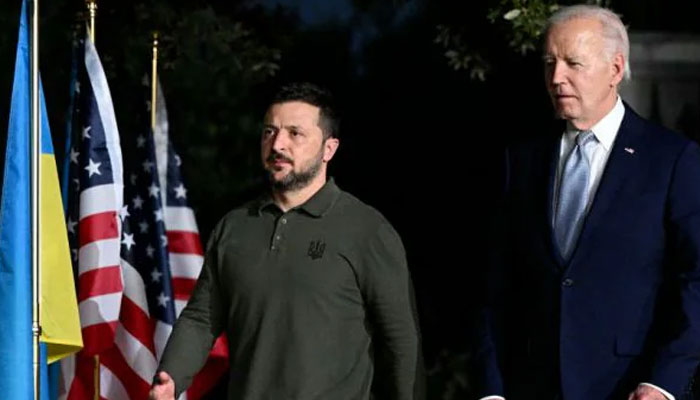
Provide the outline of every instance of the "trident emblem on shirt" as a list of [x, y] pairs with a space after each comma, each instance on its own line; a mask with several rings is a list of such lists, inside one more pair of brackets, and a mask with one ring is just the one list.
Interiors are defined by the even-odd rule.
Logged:
[[307, 253], [309, 257], [313, 260], [316, 260], [321, 258], [322, 257], [325, 250], [326, 245], [324, 242], [320, 241], [311, 241], [309, 245], [308, 251]]

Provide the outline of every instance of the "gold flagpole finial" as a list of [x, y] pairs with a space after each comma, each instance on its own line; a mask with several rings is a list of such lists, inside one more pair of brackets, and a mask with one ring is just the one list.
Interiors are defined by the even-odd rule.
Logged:
[[86, 3], [89, 14], [89, 33], [91, 41], [95, 44], [95, 21], [97, 10], [97, 4], [96, 0], [86, 0]]
[[156, 125], [157, 95], [157, 72], [158, 54], [159, 36], [157, 31], [153, 33], [153, 50], [152, 63], [151, 102], [151, 128], [153, 133], [155, 133]]

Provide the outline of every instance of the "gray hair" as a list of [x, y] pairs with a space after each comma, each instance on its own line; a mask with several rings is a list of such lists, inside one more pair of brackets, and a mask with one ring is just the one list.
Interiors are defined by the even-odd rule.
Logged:
[[611, 60], [615, 53], [620, 53], [624, 56], [625, 62], [624, 79], [629, 80], [631, 76], [631, 71], [629, 63], [629, 40], [626, 28], [617, 14], [610, 10], [602, 7], [593, 5], [582, 4], [580, 5], [567, 6], [559, 9], [548, 19], [545, 28], [545, 37], [553, 26], [575, 19], [582, 18], [589, 18], [598, 20], [601, 25], [607, 56]]

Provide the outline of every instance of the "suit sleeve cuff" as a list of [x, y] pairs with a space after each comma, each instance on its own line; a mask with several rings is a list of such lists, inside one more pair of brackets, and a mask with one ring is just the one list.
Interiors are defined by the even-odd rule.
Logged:
[[650, 383], [643, 382], [639, 384], [642, 385], [650, 387], [655, 389], [662, 393], [668, 400], [675, 400], [675, 397], [671, 394], [665, 390], [657, 386]]

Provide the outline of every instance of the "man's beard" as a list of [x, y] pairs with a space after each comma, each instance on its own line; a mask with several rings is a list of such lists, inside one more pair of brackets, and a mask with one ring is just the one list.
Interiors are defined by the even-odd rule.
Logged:
[[[301, 171], [296, 172], [292, 169], [289, 173], [279, 180], [275, 180], [273, 176], [274, 172], [269, 170], [267, 175], [273, 189], [280, 192], [293, 192], [304, 188], [310, 184], [313, 179], [317, 177], [321, 169], [323, 152], [321, 149], [316, 157], [309, 162]], [[273, 153], [268, 157], [268, 161], [274, 161], [275, 158], [287, 159], [286, 157], [278, 153]]]

